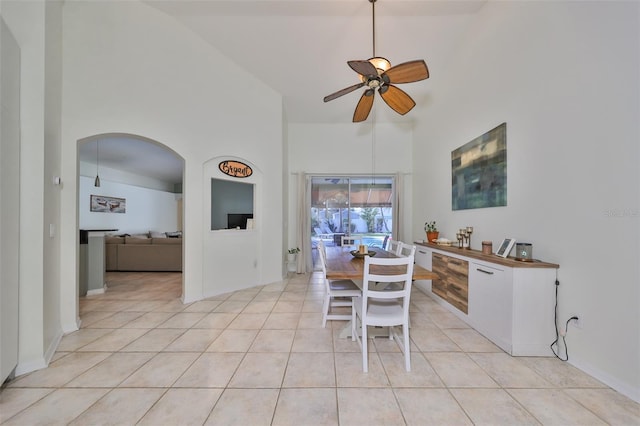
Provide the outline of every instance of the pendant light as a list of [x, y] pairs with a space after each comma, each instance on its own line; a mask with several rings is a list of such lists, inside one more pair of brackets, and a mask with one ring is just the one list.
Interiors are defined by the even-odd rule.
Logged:
[[94, 184], [95, 187], [99, 187], [101, 186], [100, 182], [99, 173], [99, 140], [97, 140], [96, 145], [96, 175], [95, 179]]

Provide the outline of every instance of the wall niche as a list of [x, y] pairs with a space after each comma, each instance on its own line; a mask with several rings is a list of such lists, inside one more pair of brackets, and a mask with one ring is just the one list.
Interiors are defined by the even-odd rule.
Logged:
[[211, 211], [210, 230], [238, 229], [253, 229], [254, 201], [254, 184], [223, 179], [211, 178]]

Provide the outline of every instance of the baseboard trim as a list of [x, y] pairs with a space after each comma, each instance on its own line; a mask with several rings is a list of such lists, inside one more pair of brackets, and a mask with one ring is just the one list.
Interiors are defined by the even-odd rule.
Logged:
[[44, 357], [42, 357], [28, 362], [18, 363], [15, 369], [15, 376], [16, 378], [22, 375], [38, 370], [42, 369], [47, 367], [48, 365]]
[[59, 345], [64, 334], [60, 329], [57, 334], [47, 349], [44, 356], [45, 361], [47, 365], [50, 363]]
[[80, 329], [81, 324], [81, 320], [78, 316], [75, 321], [76, 322], [66, 323], [62, 325], [62, 331], [63, 335], [66, 334], [70, 334], [68, 333], [74, 332]]
[[91, 296], [95, 295], [104, 294], [106, 291], [106, 285], [104, 285], [103, 288], [99, 289], [88, 290], [87, 292], [87, 296]]
[[598, 369], [589, 364], [582, 361], [573, 355], [568, 363], [588, 374], [592, 377], [600, 381], [606, 385], [636, 402], [640, 403], [640, 388], [621, 382], [618, 378], [614, 377], [609, 374]]

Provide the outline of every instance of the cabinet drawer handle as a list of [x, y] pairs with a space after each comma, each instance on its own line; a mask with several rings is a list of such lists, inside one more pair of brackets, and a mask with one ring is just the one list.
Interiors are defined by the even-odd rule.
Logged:
[[422, 254], [427, 254], [425, 251], [419, 250], [417, 251]]
[[486, 274], [493, 275], [494, 273], [495, 272], [484, 270], [485, 269], [476, 268], [477, 270], [478, 271]]

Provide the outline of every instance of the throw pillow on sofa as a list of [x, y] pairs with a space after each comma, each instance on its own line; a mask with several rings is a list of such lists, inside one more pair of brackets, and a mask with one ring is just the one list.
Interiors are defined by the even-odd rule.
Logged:
[[149, 238], [149, 234], [147, 233], [141, 233], [139, 234], [133, 234], [129, 236], [132, 238], [146, 239]]
[[151, 238], [141, 238], [132, 236], [130, 237], [125, 237], [125, 244], [134, 244], [141, 245], [143, 244], [150, 245], [152, 241]]

